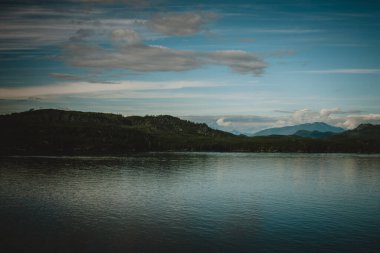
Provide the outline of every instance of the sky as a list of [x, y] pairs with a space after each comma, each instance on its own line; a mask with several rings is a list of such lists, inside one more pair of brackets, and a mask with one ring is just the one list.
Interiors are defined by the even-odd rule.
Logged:
[[167, 114], [198, 122], [204, 122], [213, 128], [240, 133], [253, 133], [263, 129], [318, 121], [341, 127], [351, 129], [362, 123], [380, 124], [380, 1], [306, 0], [219, 1], [119, 0], [64, 0], [60, 1], [14, 0], [3, 0], [0, 4], [0, 114], [47, 108], [118, 113], [124, 115], [156, 115]]

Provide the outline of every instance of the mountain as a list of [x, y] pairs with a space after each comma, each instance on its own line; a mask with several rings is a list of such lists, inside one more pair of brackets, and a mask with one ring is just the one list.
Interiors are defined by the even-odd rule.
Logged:
[[344, 132], [330, 137], [331, 140], [352, 141], [356, 140], [367, 141], [378, 141], [380, 145], [380, 125], [364, 124], [360, 124], [357, 128], [350, 130]]
[[338, 150], [341, 152], [349, 152], [366, 153], [369, 151], [372, 153], [380, 153], [380, 125], [364, 124], [360, 124], [357, 128], [350, 130], [346, 131], [342, 133], [331, 136], [327, 139], [329, 143], [328, 149], [333, 150]]
[[[152, 116], [133, 116], [125, 117], [114, 114], [56, 110], [46, 109], [4, 115], [0, 115], [0, 155], [125, 155], [130, 152], [171, 151], [206, 151], [229, 152], [303, 152], [324, 153], [329, 152], [380, 153], [380, 125], [361, 125], [355, 129], [327, 136], [318, 139], [307, 137], [278, 135], [250, 137], [242, 135], [237, 135], [209, 128], [206, 124], [195, 123], [168, 115]], [[311, 136], [322, 135], [318, 132], [306, 133]]]
[[328, 137], [333, 135], [337, 133], [329, 132], [312, 131], [302, 130], [298, 130], [297, 132], [293, 134], [293, 136], [297, 136], [305, 138], [319, 139]]
[[291, 126], [282, 127], [276, 128], [271, 128], [260, 131], [254, 134], [254, 136], [260, 136], [279, 135], [292, 135], [301, 130], [312, 131], [326, 132], [339, 133], [344, 131], [344, 129], [342, 128], [332, 126], [322, 122], [315, 122], [313, 123], [309, 123]]

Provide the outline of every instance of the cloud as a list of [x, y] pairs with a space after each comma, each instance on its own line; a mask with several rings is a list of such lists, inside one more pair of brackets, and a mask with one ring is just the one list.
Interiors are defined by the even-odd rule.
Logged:
[[0, 21], [0, 50], [31, 49], [41, 48], [47, 46], [60, 46], [68, 41], [78, 43], [83, 41], [98, 40], [100, 36], [112, 33], [113, 30], [123, 29], [127, 30], [135, 26], [142, 26], [146, 21], [142, 19], [114, 18], [110, 16], [106, 8], [87, 8], [83, 6], [69, 5], [65, 5], [63, 10], [55, 7], [55, 5], [47, 5], [18, 7], [22, 5], [11, 5], [12, 7], [5, 8], [1, 10]]
[[84, 25], [79, 31], [77, 25], [73, 23], [73, 19], [78, 20], [86, 19], [87, 15], [95, 15], [95, 11], [92, 11], [86, 14], [82, 11], [66, 8], [64, 12], [58, 10], [53, 8], [43, 7], [29, 7], [27, 8], [13, 8], [5, 10], [1, 15], [0, 20], [1, 24], [0, 29], [0, 50], [25, 49], [32, 49], [42, 47], [49, 45], [56, 45], [65, 42], [69, 38], [75, 41], [83, 39], [88, 31], [89, 25]]
[[185, 12], [183, 13], [161, 13], [157, 14], [150, 19], [146, 24], [151, 30], [160, 33], [168, 35], [184, 36], [193, 34], [198, 32], [204, 29], [205, 25], [216, 18], [216, 15], [213, 13], [203, 13]]
[[347, 116], [344, 120], [340, 125], [349, 129], [355, 128], [356, 127], [360, 124], [365, 123], [380, 124], [380, 114], [369, 114], [365, 115], [357, 115]]
[[220, 118], [216, 120], [216, 124], [219, 126], [226, 127], [230, 127], [232, 124], [232, 122], [229, 122], [225, 121], [225, 117], [221, 117], [223, 118]]
[[216, 128], [221, 130], [233, 132], [237, 133], [250, 134], [256, 132], [260, 130], [276, 123], [276, 118], [272, 117], [260, 116], [253, 115], [251, 116], [225, 116], [221, 117], [216, 120]]
[[118, 29], [113, 31], [111, 37], [113, 40], [119, 42], [115, 47], [104, 47], [88, 43], [69, 43], [64, 46], [63, 55], [59, 58], [72, 66], [85, 68], [120, 69], [124, 69], [139, 72], [170, 71], [183, 71], [195, 69], [205, 65], [224, 65], [229, 67], [237, 73], [261, 75], [266, 67], [264, 61], [253, 53], [243, 51], [231, 50], [211, 52], [178, 50], [156, 45], [149, 45], [143, 44], [138, 34], [132, 30], [122, 30]]
[[280, 113], [289, 114], [290, 113], [294, 113], [292, 111], [282, 110], [275, 110], [272, 112]]
[[238, 50], [231, 50], [227, 51], [220, 51], [208, 53], [208, 59], [212, 64], [227, 65], [236, 72], [241, 73], [252, 73], [258, 75], [262, 74], [265, 68], [266, 68], [266, 64], [259, 57], [252, 53], [247, 52]]
[[96, 29], [95, 20], [104, 16], [104, 10], [78, 7], [71, 5], [66, 5], [61, 8], [57, 8], [55, 4], [32, 4], [33, 1], [26, 1], [25, 5], [19, 4], [1, 5], [0, 26], [0, 50], [23, 49], [42, 47], [48, 45], [56, 45], [66, 41], [71, 37], [75, 40], [84, 37], [91, 27]]
[[257, 116], [253, 115], [254, 116], [227, 116], [221, 117], [216, 120], [216, 124], [218, 129], [226, 131], [231, 131], [231, 132], [247, 134], [253, 133], [275, 123], [276, 119], [272, 117], [261, 116]]
[[320, 113], [321, 118], [326, 118], [330, 117], [330, 115], [335, 113], [339, 113], [342, 111], [338, 108], [333, 108], [329, 109], [321, 109], [319, 115]]
[[[0, 88], [0, 99], [23, 99], [31, 97], [35, 97], [49, 95], [81, 94], [88, 93], [92, 93], [112, 91], [131, 91], [154, 90], [162, 90], [179, 89], [187, 87], [214, 87], [219, 85], [213, 83], [197, 81], [182, 81], [160, 82], [129, 81], [122, 81], [118, 83], [88, 82], [86, 81], [80, 81], [76, 82], [69, 82], [43, 86], [21, 87]], [[63, 77], [69, 80], [72, 76], [56, 73], [54, 74]]]
[[251, 134], [267, 127], [275, 124], [277, 120], [275, 117], [260, 116], [254, 115], [237, 115], [233, 116], [193, 116], [181, 117], [184, 119], [190, 120], [195, 122], [204, 123], [213, 128], [225, 131], [236, 133]]
[[356, 110], [344, 111], [338, 108], [324, 108], [318, 112], [310, 110], [304, 109], [293, 112], [292, 116], [279, 119], [276, 123], [276, 125], [281, 126], [299, 124], [306, 123], [319, 122], [323, 122], [340, 127], [351, 129], [356, 127], [362, 123], [369, 123], [380, 124], [380, 114], [362, 114], [362, 111]]
[[324, 122], [328, 124], [349, 129], [352, 129], [363, 123], [380, 124], [380, 114], [361, 114], [361, 112], [356, 110], [350, 111], [344, 111], [337, 108], [325, 108], [318, 111], [314, 111], [306, 109], [302, 109], [292, 112], [285, 111], [284, 113], [289, 114], [285, 116], [268, 116], [246, 115], [224, 116], [194, 116], [182, 117], [186, 119], [208, 124], [211, 127], [222, 130], [236, 133], [251, 134], [263, 129], [295, 125], [299, 124], [317, 122]]
[[278, 123], [286, 125], [291, 124], [300, 124], [309, 122], [313, 122], [320, 121], [321, 117], [320, 113], [316, 112], [306, 109], [302, 109], [297, 111], [296, 111], [292, 114], [291, 118], [286, 121], [283, 122], [282, 120], [278, 122]]
[[65, 73], [49, 73], [48, 75], [51, 77], [62, 80], [69, 81], [82, 81], [90, 83], [95, 83], [112, 84], [116, 84], [116, 82], [111, 81], [107, 81], [100, 77], [99, 74], [100, 73], [91, 73], [87, 75], [80, 75]]
[[[0, 29], [0, 50], [25, 49], [34, 49], [52, 45], [62, 46], [63, 50], [55, 59], [62, 60], [71, 66], [85, 68], [123, 69], [138, 72], [171, 71], [185, 71], [195, 69], [207, 65], [220, 65], [227, 66], [237, 73], [260, 75], [264, 72], [266, 65], [262, 59], [255, 54], [251, 52], [229, 50], [212, 52], [202, 51], [190, 51], [173, 49], [157, 45], [148, 45], [143, 42], [143, 37], [133, 29], [136, 25], [140, 27], [146, 25], [152, 29], [171, 35], [189, 35], [202, 30], [206, 24], [216, 18], [214, 13], [195, 13], [191, 12], [173, 13], [162, 13], [155, 16], [149, 21], [130, 19], [109, 19], [103, 10], [91, 9], [84, 13], [82, 8], [77, 9], [70, 5], [67, 10], [68, 15], [59, 10], [46, 5], [24, 8], [12, 8], [4, 12]], [[73, 78], [68, 76], [60, 76], [56, 78]]]
[[113, 68], [126, 69], [139, 72], [166, 71], [181, 71], [193, 69], [201, 65], [200, 61], [193, 52], [175, 50], [159, 46], [138, 45], [122, 46], [124, 47], [110, 49], [88, 44], [70, 44], [65, 46], [64, 51], [63, 59], [69, 64], [76, 67], [93, 68]]
[[112, 31], [111, 36], [112, 40], [118, 43], [121, 43], [129, 45], [137, 45], [142, 43], [142, 39], [141, 37], [138, 33], [131, 29], [116, 29]]
[[49, 76], [59, 79], [71, 81], [76, 80], [74, 81], [81, 80], [87, 80], [88, 78], [89, 77], [78, 75], [76, 75], [64, 73], [49, 73]]
[[301, 71], [297, 71], [298, 73], [302, 73], [321, 74], [380, 74], [380, 69], [376, 69], [371, 68], [367, 69], [337, 69], [319, 70], [311, 70]]
[[81, 42], [85, 40], [85, 39], [94, 35], [95, 33], [96, 32], [92, 29], [84, 28], [80, 28], [82, 29], [78, 29], [73, 36], [71, 36], [69, 40], [73, 42]]
[[329, 108], [327, 109], [321, 109], [319, 113], [322, 118], [327, 118], [331, 116], [329, 115], [336, 114], [359, 114], [363, 113], [362, 111], [358, 110], [354, 110], [344, 111], [339, 108]]

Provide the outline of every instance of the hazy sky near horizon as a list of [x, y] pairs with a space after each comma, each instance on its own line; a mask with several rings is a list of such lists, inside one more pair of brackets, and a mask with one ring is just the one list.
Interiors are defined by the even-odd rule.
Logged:
[[168, 114], [206, 123], [213, 127], [229, 131], [254, 132], [264, 128], [319, 121], [347, 128], [352, 128], [363, 122], [380, 123], [380, 1], [314, 1], [308, 0], [224, 1], [106, 0], [72, 0], [54, 1], [14, 0], [0, 2], [0, 114], [22, 111], [32, 108], [50, 108], [121, 113], [125, 115]]

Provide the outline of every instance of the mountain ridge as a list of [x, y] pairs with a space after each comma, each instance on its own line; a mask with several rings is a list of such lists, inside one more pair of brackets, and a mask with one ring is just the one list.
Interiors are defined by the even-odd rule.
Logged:
[[0, 155], [123, 155], [130, 152], [171, 151], [256, 152], [294, 152], [317, 153], [345, 152], [362, 153], [380, 153], [380, 125], [361, 125], [356, 129], [319, 139], [296, 136], [262, 136], [250, 137], [242, 135], [238, 135], [209, 128], [205, 123], [195, 123], [168, 115], [150, 116], [125, 116], [115, 114], [71, 111], [45, 109], [5, 115], [0, 115]]
[[333, 135], [337, 134], [338, 133], [328, 132], [312, 131], [302, 130], [298, 130], [297, 132], [293, 134], [293, 136], [297, 136], [305, 138], [320, 139], [332, 136]]
[[343, 128], [332, 126], [323, 122], [315, 122], [311, 123], [307, 123], [289, 126], [272, 128], [265, 129], [255, 133], [253, 136], [259, 136], [280, 135], [292, 135], [296, 133], [297, 131], [302, 130], [309, 131], [328, 132], [339, 133], [345, 131]]

